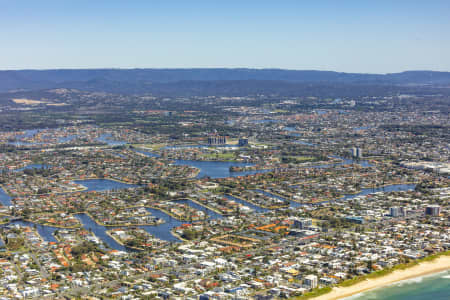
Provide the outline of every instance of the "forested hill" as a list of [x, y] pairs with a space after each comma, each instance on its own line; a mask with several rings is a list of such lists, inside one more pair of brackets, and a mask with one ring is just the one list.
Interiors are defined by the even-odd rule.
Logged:
[[261, 81], [261, 85], [267, 84], [268, 81], [274, 82], [279, 81], [295, 83], [335, 83], [379, 85], [377, 84], [402, 85], [450, 85], [450, 72], [420, 71], [408, 71], [400, 73], [382, 74], [342, 73], [330, 71], [296, 70], [266, 69], [224, 69], [70, 69], [48, 70], [16, 70], [0, 71], [0, 91], [7, 91], [17, 89], [25, 89], [29, 90], [62, 87], [82, 88], [88, 86], [94, 90], [100, 90], [106, 86], [113, 85], [117, 89], [123, 88], [127, 90], [136, 88], [143, 89], [147, 86], [152, 84], [171, 83], [171, 89], [178, 85], [186, 87], [187, 81], [251, 81], [251, 85], [255, 86], [255, 81]]

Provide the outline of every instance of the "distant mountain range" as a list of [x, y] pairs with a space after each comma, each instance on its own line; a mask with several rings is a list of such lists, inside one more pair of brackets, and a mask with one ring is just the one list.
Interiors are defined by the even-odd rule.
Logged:
[[296, 83], [370, 85], [428, 85], [445, 86], [450, 85], [450, 72], [422, 71], [408, 71], [399, 73], [379, 74], [344, 73], [329, 71], [299, 70], [265, 69], [240, 69], [212, 68], [210, 69], [67, 69], [45, 70], [12, 70], [0, 71], [0, 92], [4, 92], [18, 89], [33, 90], [65, 87], [86, 90], [99, 90], [129, 93], [135, 91], [140, 93], [149, 90], [180, 87], [182, 89], [191, 89], [203, 88], [228, 81], [232, 82], [249, 81], [252, 87], [263, 86], [269, 82], [272, 84], [291, 85]]

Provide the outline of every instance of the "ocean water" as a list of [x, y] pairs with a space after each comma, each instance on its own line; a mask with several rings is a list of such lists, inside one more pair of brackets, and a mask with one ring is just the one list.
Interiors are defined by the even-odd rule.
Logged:
[[391, 285], [345, 298], [345, 300], [421, 300], [425, 299], [436, 300], [450, 300], [450, 270], [443, 272], [398, 282]]

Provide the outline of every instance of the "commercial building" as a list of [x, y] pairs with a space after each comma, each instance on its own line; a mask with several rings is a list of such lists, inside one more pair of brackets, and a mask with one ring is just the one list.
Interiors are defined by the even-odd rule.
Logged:
[[208, 145], [222, 145], [226, 144], [227, 141], [225, 136], [209, 136], [208, 139]]
[[242, 147], [248, 145], [248, 138], [239, 138], [238, 145], [238, 146]]
[[352, 157], [357, 158], [362, 158], [362, 149], [360, 148], [354, 147], [351, 149], [351, 153]]
[[318, 277], [315, 275], [311, 274], [311, 275], [306, 275], [303, 281], [303, 285], [307, 288], [309, 289], [313, 289], [317, 287], [318, 283]]
[[389, 211], [389, 215], [392, 217], [406, 216], [405, 215], [405, 211], [403, 207], [390, 207]]
[[426, 215], [435, 216], [439, 216], [441, 211], [441, 207], [437, 205], [431, 205], [426, 207], [425, 212]]
[[298, 218], [294, 220], [294, 222], [293, 227], [295, 228], [302, 229], [306, 229], [312, 226], [312, 221], [311, 219], [299, 218]]

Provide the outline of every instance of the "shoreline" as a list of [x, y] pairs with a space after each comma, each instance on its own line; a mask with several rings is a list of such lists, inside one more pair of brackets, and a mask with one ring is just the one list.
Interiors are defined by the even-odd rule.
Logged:
[[142, 248], [129, 246], [125, 245], [126, 244], [114, 236], [110, 233], [110, 230], [108, 230], [104, 232], [116, 242], [120, 245], [126, 248], [127, 248], [138, 251], [143, 251], [146, 249]]
[[344, 299], [365, 292], [389, 286], [395, 283], [402, 281], [425, 276], [439, 273], [450, 270], [450, 255], [443, 255], [431, 261], [425, 261], [406, 269], [400, 270], [396, 270], [393, 272], [384, 276], [376, 278], [370, 278], [351, 286], [345, 287], [334, 287], [330, 292], [317, 297], [310, 298], [316, 300], [333, 300]]

